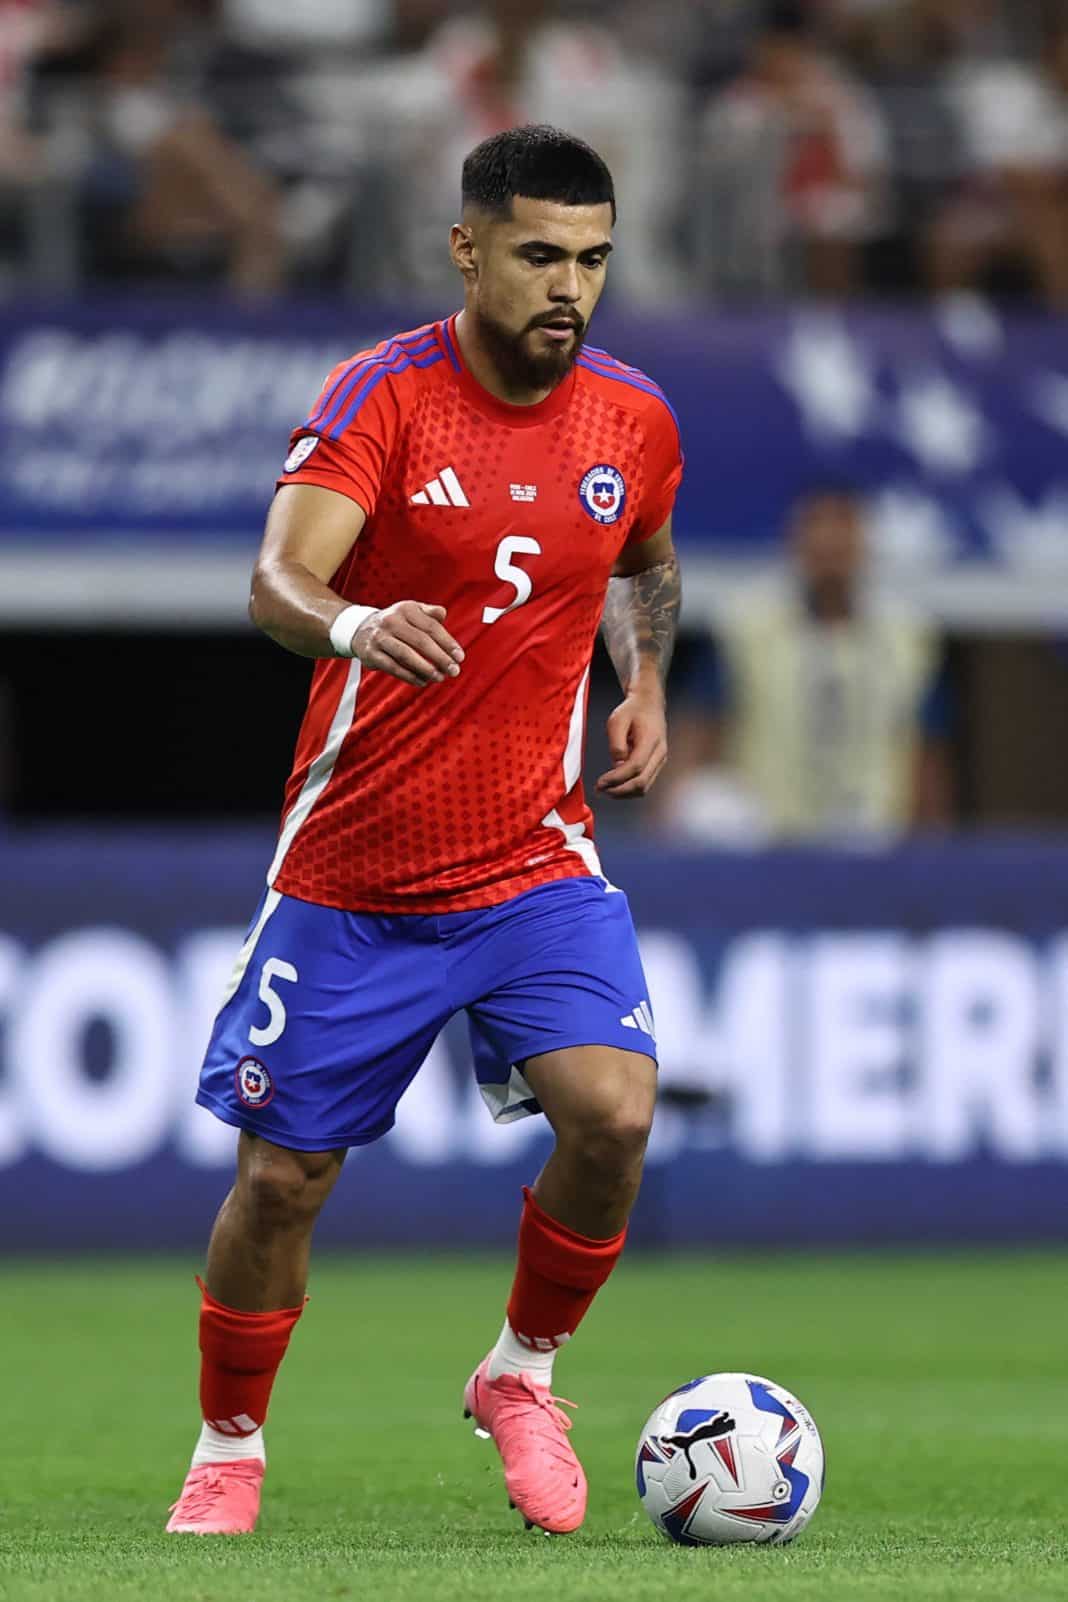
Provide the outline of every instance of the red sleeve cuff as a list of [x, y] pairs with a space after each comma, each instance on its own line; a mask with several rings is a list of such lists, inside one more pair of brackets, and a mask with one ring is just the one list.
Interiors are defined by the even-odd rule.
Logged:
[[276, 489], [291, 484], [308, 484], [328, 489], [345, 496], [356, 503], [369, 519], [373, 514], [377, 497], [371, 482], [354, 474], [336, 474], [322, 468], [309, 467], [308, 469], [282, 475], [276, 481]]

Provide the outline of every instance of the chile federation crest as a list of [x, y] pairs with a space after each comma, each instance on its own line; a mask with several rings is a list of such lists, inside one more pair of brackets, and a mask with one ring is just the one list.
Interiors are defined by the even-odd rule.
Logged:
[[267, 1106], [274, 1097], [274, 1086], [270, 1074], [264, 1064], [254, 1057], [246, 1056], [241, 1059], [235, 1071], [235, 1085], [239, 1099], [247, 1107], [255, 1110]]
[[626, 486], [622, 474], [612, 465], [599, 465], [591, 468], [584, 476], [579, 487], [579, 498], [586, 512], [597, 522], [603, 525], [615, 523], [622, 515], [626, 498]]

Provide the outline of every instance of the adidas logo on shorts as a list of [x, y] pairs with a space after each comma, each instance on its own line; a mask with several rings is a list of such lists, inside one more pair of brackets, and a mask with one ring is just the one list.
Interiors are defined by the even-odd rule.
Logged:
[[655, 1037], [653, 1018], [650, 1005], [644, 1000], [629, 1014], [621, 1017], [620, 1021], [626, 1027], [643, 1031], [651, 1037]]

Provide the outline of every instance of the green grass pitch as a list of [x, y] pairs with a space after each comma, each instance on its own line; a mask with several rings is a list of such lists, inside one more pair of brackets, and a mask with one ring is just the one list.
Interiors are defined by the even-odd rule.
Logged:
[[[260, 1530], [247, 1538], [167, 1537], [161, 1532], [196, 1435], [194, 1260], [2, 1264], [4, 1384], [0, 1495], [0, 1596], [7, 1602], [292, 1602], [374, 1597], [385, 1602], [601, 1602], [734, 1602], [966, 1602], [1068, 1598], [1065, 1444], [1068, 1439], [1068, 1293], [1063, 1259], [1051, 1253], [911, 1257], [875, 1255], [627, 1258], [557, 1368], [557, 1390], [581, 1403], [572, 1437], [592, 1482], [588, 1521], [579, 1534], [557, 1539], [526, 1531], [507, 1507], [495, 1451], [461, 1421], [461, 1385], [498, 1330], [511, 1264], [501, 1258], [321, 1258], [314, 1267], [310, 1303], [277, 1385], [268, 1434], [270, 1458]], [[789, 1548], [676, 1549], [657, 1537], [637, 1503], [631, 1467], [638, 1430], [661, 1395], [691, 1376], [718, 1369], [748, 1369], [784, 1383], [811, 1408], [824, 1436], [829, 1461], [826, 1499], [806, 1534]]]

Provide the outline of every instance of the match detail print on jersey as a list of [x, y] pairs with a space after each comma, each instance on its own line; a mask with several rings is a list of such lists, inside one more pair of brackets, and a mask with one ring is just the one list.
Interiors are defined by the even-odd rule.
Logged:
[[581, 776], [588, 672], [610, 575], [624, 547], [655, 535], [670, 515], [682, 468], [677, 424], [654, 381], [591, 346], [584, 349], [568, 377], [538, 406], [511, 406], [486, 392], [465, 366], [451, 319], [403, 333], [338, 365], [290, 443], [314, 436], [318, 444], [298, 469], [278, 482], [315, 484], [356, 501], [366, 515], [363, 531], [331, 584], [345, 601], [382, 608], [409, 597], [446, 608], [445, 626], [466, 653], [459, 676], [419, 689], [337, 657], [317, 661], [286, 795], [280, 837], [267, 882], [288, 896], [352, 911], [442, 913], [492, 906], [547, 882], [600, 873]]

